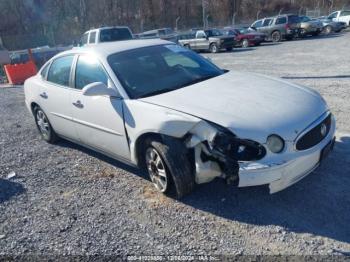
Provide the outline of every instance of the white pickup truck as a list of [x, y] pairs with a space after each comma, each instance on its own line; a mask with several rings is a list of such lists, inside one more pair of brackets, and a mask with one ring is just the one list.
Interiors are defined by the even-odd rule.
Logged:
[[347, 26], [350, 26], [350, 11], [348, 10], [344, 10], [340, 11], [336, 11], [332, 13], [328, 16], [328, 20], [329, 19], [336, 22], [345, 22]]

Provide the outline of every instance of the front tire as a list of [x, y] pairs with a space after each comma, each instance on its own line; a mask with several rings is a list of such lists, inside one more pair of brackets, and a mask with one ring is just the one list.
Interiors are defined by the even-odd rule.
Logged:
[[46, 142], [50, 143], [54, 143], [58, 140], [58, 136], [57, 135], [53, 129], [46, 115], [42, 109], [38, 106], [36, 106], [33, 111], [36, 124], [41, 136]]
[[325, 35], [329, 35], [333, 30], [331, 26], [329, 26], [329, 25], [324, 28], [324, 33]]
[[242, 42], [242, 47], [244, 48], [248, 48], [249, 46], [249, 40], [248, 39], [244, 39]]
[[216, 43], [212, 43], [210, 46], [210, 52], [213, 53], [218, 53], [219, 52], [219, 48], [217, 44]]
[[193, 191], [195, 184], [193, 169], [190, 162], [187, 148], [185, 146], [182, 142], [177, 139], [169, 137], [164, 137], [162, 141], [152, 140], [146, 142], [144, 153], [145, 166], [152, 182], [158, 191], [170, 196], [179, 199]]

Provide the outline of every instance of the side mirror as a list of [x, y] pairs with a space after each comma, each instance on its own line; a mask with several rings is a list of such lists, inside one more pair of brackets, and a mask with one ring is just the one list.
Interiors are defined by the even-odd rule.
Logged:
[[120, 98], [121, 97], [117, 90], [110, 88], [105, 84], [101, 82], [95, 82], [85, 86], [82, 90], [82, 94], [86, 96], [104, 96], [115, 97]]
[[249, 28], [255, 31], [257, 30], [256, 27], [252, 27], [254, 26], [251, 27]]

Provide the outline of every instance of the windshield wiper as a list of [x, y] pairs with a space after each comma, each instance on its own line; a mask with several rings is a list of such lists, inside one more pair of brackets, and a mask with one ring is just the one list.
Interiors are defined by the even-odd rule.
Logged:
[[217, 75], [209, 75], [211, 76], [207, 76], [198, 78], [186, 83], [183, 85], [178, 88], [180, 88], [196, 84], [196, 83], [203, 82], [203, 81], [219, 76]]
[[169, 89], [164, 89], [158, 90], [144, 94], [138, 97], [139, 98], [143, 98], [151, 96], [153, 96], [165, 93], [176, 90], [176, 87], [175, 89], [173, 88], [167, 88]]

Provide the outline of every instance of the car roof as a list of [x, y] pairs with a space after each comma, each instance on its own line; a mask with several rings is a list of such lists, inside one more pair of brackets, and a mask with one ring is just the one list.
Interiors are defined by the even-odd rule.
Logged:
[[85, 32], [84, 34], [88, 33], [92, 31], [102, 30], [107, 29], [129, 29], [129, 27], [125, 26], [103, 26], [105, 27], [93, 28]]
[[145, 47], [168, 44], [174, 44], [173, 42], [157, 39], [134, 39], [132, 40], [119, 41], [115, 42], [101, 43], [94, 45], [89, 45], [82, 47], [74, 48], [70, 50], [59, 54], [62, 55], [82, 53], [94, 53], [102, 57], [107, 57], [112, 54], [129, 50]]

